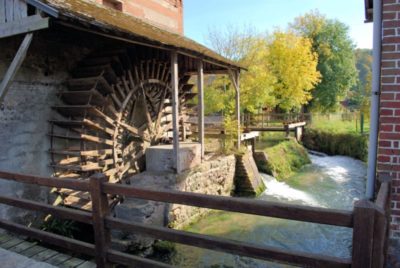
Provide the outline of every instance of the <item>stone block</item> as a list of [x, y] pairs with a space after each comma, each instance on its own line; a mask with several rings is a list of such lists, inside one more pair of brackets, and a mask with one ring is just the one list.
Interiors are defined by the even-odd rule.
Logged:
[[[174, 158], [173, 145], [158, 145], [156, 146], [152, 146], [146, 149], [146, 170], [152, 172], [175, 172], [174, 163]], [[181, 171], [187, 170], [201, 164], [201, 147], [199, 143], [180, 143], [179, 152], [180, 156], [180, 160], [179, 164], [181, 168]]]

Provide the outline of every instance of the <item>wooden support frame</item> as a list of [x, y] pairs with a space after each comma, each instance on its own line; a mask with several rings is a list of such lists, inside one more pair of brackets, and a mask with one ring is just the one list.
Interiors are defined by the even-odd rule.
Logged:
[[171, 51], [171, 76], [172, 104], [173, 126], [173, 148], [174, 158], [176, 173], [180, 173], [181, 171], [180, 165], [179, 144], [179, 88], [178, 59], [178, 55], [176, 51]]
[[198, 93], [198, 136], [199, 142], [201, 146], [201, 159], [203, 162], [204, 158], [205, 147], [204, 140], [204, 88], [204, 77], [203, 62], [202, 60], [198, 60], [198, 71], [197, 75]]
[[13, 80], [21, 65], [25, 58], [33, 37], [33, 33], [30, 33], [26, 34], [24, 39], [19, 48], [14, 58], [4, 76], [2, 81], [0, 85], [0, 104], [2, 103], [11, 85]]
[[241, 127], [240, 100], [240, 85], [239, 81], [240, 71], [238, 70], [229, 70], [230, 76], [230, 78], [234, 86], [235, 90], [235, 115], [237, 122], [237, 147], [238, 151], [240, 149], [241, 141]]
[[43, 18], [39, 15], [33, 15], [10, 22], [0, 24], [0, 38], [4, 38], [25, 33], [27, 33], [35, 31], [49, 28], [49, 18]]

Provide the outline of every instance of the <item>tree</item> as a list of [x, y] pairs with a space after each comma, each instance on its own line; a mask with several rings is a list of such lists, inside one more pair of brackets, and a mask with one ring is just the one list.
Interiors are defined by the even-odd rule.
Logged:
[[317, 11], [314, 11], [297, 18], [289, 27], [301, 36], [306, 37], [312, 40], [313, 51], [318, 54], [318, 64], [317, 68], [323, 78], [313, 91], [313, 98], [311, 102], [311, 108], [324, 112], [334, 111], [338, 106], [341, 100], [345, 98], [349, 89], [356, 83], [357, 75], [354, 56], [354, 45], [348, 34], [348, 27], [344, 24], [336, 20], [328, 19]]
[[[211, 44], [217, 51], [247, 67], [247, 71], [242, 72], [240, 80], [241, 96], [241, 109], [246, 112], [255, 113], [261, 108], [278, 106], [286, 111], [299, 108], [310, 100], [311, 96], [310, 92], [320, 80], [320, 73], [316, 70], [317, 62], [317, 55], [312, 52], [311, 42], [306, 38], [297, 36], [292, 33], [275, 32], [270, 37], [254, 33], [250, 28], [243, 33], [230, 27], [226, 32], [218, 33], [210, 33]], [[234, 91], [229, 80], [225, 76], [215, 80], [213, 84], [205, 92], [206, 112], [215, 112], [221, 109], [226, 113], [234, 113]]]
[[[255, 32], [253, 28], [246, 26], [241, 28], [229, 26], [224, 31], [216, 30], [210, 30], [208, 40], [210, 46], [219, 53], [230, 59], [238, 62], [247, 67], [247, 71], [242, 72], [240, 79], [240, 87], [241, 107], [242, 111], [255, 113], [259, 108], [266, 106], [275, 106], [275, 101], [272, 92], [272, 86], [274, 79], [268, 70], [266, 62], [267, 46], [266, 37]], [[234, 108], [235, 93], [230, 81], [227, 76], [219, 76], [205, 91], [205, 100], [206, 112], [210, 113], [217, 112], [219, 108], [226, 114], [233, 114]]]
[[288, 111], [295, 109], [299, 110], [303, 105], [308, 103], [312, 97], [311, 92], [320, 81], [320, 74], [317, 70], [318, 57], [316, 53], [312, 52], [312, 45], [310, 39], [297, 36], [292, 32], [285, 33], [277, 31], [272, 36], [267, 48], [266, 62], [270, 73], [274, 76], [273, 93], [275, 97], [277, 106], [283, 110]]
[[371, 89], [372, 77], [372, 50], [368, 49], [356, 49], [355, 52], [356, 63], [356, 67], [358, 72], [358, 76], [357, 83], [353, 86], [349, 92], [348, 97], [349, 104], [352, 109], [362, 111], [360, 112], [368, 114], [370, 103], [370, 99], [369, 97]]

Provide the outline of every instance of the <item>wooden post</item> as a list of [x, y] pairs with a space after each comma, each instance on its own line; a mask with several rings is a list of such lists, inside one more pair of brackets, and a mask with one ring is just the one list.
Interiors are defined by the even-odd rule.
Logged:
[[240, 104], [240, 92], [239, 75], [239, 71], [235, 71], [231, 70], [230, 71], [231, 80], [235, 88], [235, 112], [237, 123], [237, 148], [239, 151], [241, 142], [240, 138], [241, 130], [240, 132], [241, 127], [241, 123]]
[[176, 51], [171, 51], [171, 77], [172, 103], [173, 125], [173, 144], [174, 158], [176, 173], [180, 173], [180, 166], [179, 143], [179, 91], [178, 68], [178, 56]]
[[30, 33], [26, 34], [24, 39], [19, 48], [14, 58], [6, 72], [0, 85], [0, 106], [3, 101], [7, 92], [10, 87], [13, 80], [16, 74], [25, 58], [33, 37], [33, 33]]
[[95, 241], [96, 254], [95, 258], [97, 267], [102, 268], [107, 267], [111, 267], [111, 265], [107, 260], [107, 252], [110, 246], [111, 237], [108, 229], [106, 228], [104, 220], [109, 213], [109, 208], [107, 195], [102, 190], [102, 184], [108, 181], [107, 177], [103, 174], [98, 173], [90, 177], [90, 191], [92, 203], [92, 209], [93, 225]]
[[367, 200], [360, 200], [355, 203], [354, 208], [354, 216], [353, 239], [352, 266], [352, 267], [357, 268], [368, 268], [372, 267], [373, 246], [374, 242], [373, 239], [374, 235], [375, 213], [375, 207], [373, 203]]
[[198, 135], [199, 141], [201, 145], [201, 156], [202, 162], [204, 159], [204, 153], [205, 149], [204, 142], [204, 79], [203, 66], [203, 62], [202, 60], [198, 60], [198, 76], [197, 78], [198, 86]]
[[373, 244], [372, 263], [372, 267], [377, 268], [383, 268], [385, 263], [385, 244], [387, 237], [387, 222], [385, 210], [380, 208], [375, 208], [375, 220], [374, 229]]

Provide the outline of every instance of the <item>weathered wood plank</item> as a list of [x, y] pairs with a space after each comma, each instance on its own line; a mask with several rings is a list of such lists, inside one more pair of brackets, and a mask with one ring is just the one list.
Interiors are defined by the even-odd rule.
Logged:
[[0, 243], [4, 243], [4, 242], [9, 240], [13, 238], [9, 235], [7, 234], [1, 234], [0, 237]]
[[95, 255], [94, 245], [84, 242], [54, 234], [39, 230], [34, 228], [30, 228], [23, 225], [4, 220], [0, 220], [0, 228], [6, 229], [6, 230], [37, 239], [42, 240], [50, 244], [62, 247], [68, 250], [79, 253], [88, 255], [93, 256]]
[[[33, 33], [28, 33], [25, 37], [20, 46], [14, 58], [6, 72], [1, 83], [0, 84], [0, 103], [2, 103], [4, 99], [6, 94], [9, 89], [14, 78], [20, 67], [26, 56], [29, 47], [33, 37]], [[0, 26], [0, 33], [2, 32], [1, 25]]]
[[0, 243], [0, 247], [4, 249], [8, 249], [22, 243], [23, 242], [24, 242], [23, 240], [15, 237], [13, 238], [12, 239], [5, 242], [1, 244]]
[[34, 16], [30, 16], [13, 21], [1, 24], [0, 25], [0, 38], [4, 38], [12, 36], [26, 33], [30, 33], [36, 31], [44, 29], [47, 29], [49, 26], [49, 18], [42, 18], [41, 16], [37, 15], [32, 15]]
[[201, 145], [201, 155], [202, 161], [204, 158], [205, 147], [204, 128], [204, 75], [203, 62], [202, 60], [198, 60], [198, 75], [197, 73], [198, 89], [198, 138]]
[[95, 256], [97, 267], [102, 268], [111, 266], [107, 259], [107, 251], [110, 246], [111, 241], [111, 237], [109, 229], [105, 227], [104, 218], [108, 215], [109, 211], [108, 196], [102, 190], [103, 183], [107, 181], [107, 178], [102, 174], [96, 174], [90, 177], [90, 186], [91, 190], [92, 206], [93, 226], [95, 237], [95, 242], [96, 256]]
[[35, 242], [28, 242], [26, 241], [13, 247], [9, 249], [11, 251], [17, 253], [27, 250], [30, 248], [34, 247], [37, 243]]
[[60, 217], [65, 219], [69, 219], [86, 223], [90, 224], [92, 221], [90, 213], [75, 210], [46, 204], [38, 202], [16, 198], [10, 197], [0, 196], [0, 203], [12, 206], [26, 209], [39, 211], [53, 215], [57, 217]]
[[60, 253], [56, 255], [47, 260], [46, 263], [48, 263], [52, 265], [56, 266], [72, 258], [71, 256], [64, 254]]
[[355, 203], [354, 208], [354, 217], [353, 238], [352, 267], [357, 268], [368, 268], [372, 267], [372, 260], [374, 228], [375, 211], [374, 204], [367, 200], [360, 200]]
[[188, 245], [244, 256], [272, 261], [278, 261], [283, 263], [303, 265], [307, 267], [350, 267], [351, 260], [342, 258], [332, 257], [320, 254], [314, 254], [303, 252], [293, 251], [289, 251], [267, 246], [260, 246], [253, 244], [215, 237], [170, 229], [168, 228], [130, 222], [118, 219], [107, 217], [106, 222], [109, 228], [134, 231], [154, 237]]
[[31, 257], [33, 259], [37, 261], [43, 262], [52, 257], [59, 253], [58, 252], [50, 249], [46, 249], [46, 250], [39, 253]]
[[19, 254], [20, 254], [27, 257], [31, 257], [41, 252], [46, 250], [46, 248], [36, 245], [33, 247], [31, 247], [23, 251], [19, 252]]
[[14, 7], [13, 5], [13, 1], [7, 0], [5, 2], [5, 20], [8, 24], [8, 22], [12, 22], [13, 20], [13, 11]]
[[75, 267], [78, 268], [95, 268], [96, 266], [96, 264], [94, 262], [90, 261], [86, 261], [81, 264]]
[[84, 262], [86, 261], [78, 258], [73, 257], [58, 265], [58, 267], [63, 268], [72, 268], [77, 266], [83, 263]]
[[2, 179], [11, 180], [23, 183], [28, 183], [37, 185], [44, 186], [59, 188], [67, 188], [84, 191], [89, 191], [89, 185], [88, 181], [82, 181], [71, 179], [59, 179], [43, 177], [28, 175], [16, 173], [12, 173], [3, 171], [0, 171], [0, 178]]
[[5, 23], [6, 21], [6, 6], [5, 8], [6, 2], [8, 0], [0, 0], [0, 24]]
[[27, 17], [28, 15], [28, 7], [26, 1], [22, 0], [17, 0], [19, 3], [19, 9], [20, 17], [23, 18]]
[[171, 51], [171, 85], [172, 89], [171, 96], [172, 94], [173, 126], [173, 142], [174, 162], [174, 166], [178, 174], [181, 170], [180, 165], [179, 142], [179, 90], [178, 67], [178, 56], [176, 51]]
[[154, 268], [172, 268], [172, 266], [158, 262], [148, 259], [131, 255], [113, 250], [108, 250], [107, 254], [107, 258], [114, 263], [117, 263], [125, 265], [129, 267]]

